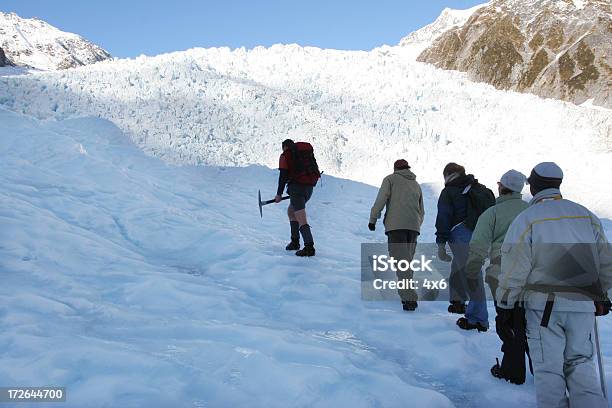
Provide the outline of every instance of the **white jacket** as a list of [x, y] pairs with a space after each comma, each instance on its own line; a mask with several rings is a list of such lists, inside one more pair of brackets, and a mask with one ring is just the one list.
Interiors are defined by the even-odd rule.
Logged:
[[[574, 287], [583, 287], [599, 279], [604, 291], [608, 291], [612, 285], [612, 252], [599, 219], [585, 207], [571, 201], [563, 199], [558, 189], [549, 189], [539, 192], [530, 203], [530, 207], [523, 211], [511, 224], [502, 246], [502, 260], [499, 287], [497, 291], [498, 306], [511, 309], [516, 301], [525, 301], [525, 308], [543, 310], [549, 294], [528, 289], [529, 285], [548, 285]], [[555, 292], [554, 311], [594, 312], [594, 307], [592, 299], [559, 291]], [[570, 257], [566, 251], [572, 248]]]

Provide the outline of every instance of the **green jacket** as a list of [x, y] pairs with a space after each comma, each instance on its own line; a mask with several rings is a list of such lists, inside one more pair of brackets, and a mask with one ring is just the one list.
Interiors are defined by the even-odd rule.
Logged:
[[[523, 201], [520, 193], [514, 193], [507, 195], [502, 195], [496, 199], [496, 204], [485, 211], [479, 218], [471, 239], [470, 244], [469, 256], [466, 267], [466, 276], [475, 280], [478, 276], [486, 258], [493, 260], [501, 256], [501, 248], [508, 229], [511, 224], [518, 215], [530, 205], [527, 202]], [[491, 265], [486, 272], [488, 278], [498, 279], [500, 270], [499, 265]]]
[[382, 210], [386, 207], [386, 211], [383, 222], [384, 223], [386, 232], [401, 229], [406, 229], [420, 232], [420, 228], [424, 218], [424, 208], [422, 192], [420, 186], [416, 181], [416, 176], [408, 169], [398, 170], [384, 178], [375, 202], [372, 207], [369, 222], [375, 224], [378, 218], [380, 218]]

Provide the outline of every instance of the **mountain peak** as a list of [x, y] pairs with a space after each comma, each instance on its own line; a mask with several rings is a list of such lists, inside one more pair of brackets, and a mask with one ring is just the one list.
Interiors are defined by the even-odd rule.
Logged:
[[486, 4], [482, 4], [465, 10], [460, 10], [448, 8], [444, 8], [439, 17], [432, 23], [408, 35], [400, 40], [399, 46], [404, 47], [409, 47], [421, 51], [428, 46], [443, 33], [456, 26], [462, 26], [474, 12]]
[[21, 65], [43, 70], [65, 69], [89, 64], [110, 58], [110, 54], [100, 47], [73, 33], [64, 32], [42, 20], [38, 18], [22, 18], [13, 12], [9, 13], [0, 12], [0, 46], [7, 60], [16, 65]]

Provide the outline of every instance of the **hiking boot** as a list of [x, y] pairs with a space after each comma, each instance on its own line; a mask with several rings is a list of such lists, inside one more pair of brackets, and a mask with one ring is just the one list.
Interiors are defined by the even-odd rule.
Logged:
[[496, 378], [501, 379], [505, 379], [501, 372], [501, 367], [499, 363], [499, 359], [497, 357], [496, 359], [496, 363], [495, 365], [491, 367], [490, 371], [492, 375]]
[[403, 301], [402, 304], [403, 310], [406, 311], [415, 311], [418, 306], [417, 301]]
[[499, 359], [497, 357], [496, 359], [496, 364], [492, 367], [490, 371], [491, 373], [495, 378], [502, 379], [508, 382], [518, 385], [524, 384], [524, 380], [522, 381], [517, 380], [506, 377], [503, 373], [502, 368], [499, 363]]
[[448, 312], [454, 314], [465, 314], [466, 310], [466, 305], [462, 302], [453, 302], [449, 305], [448, 310]]
[[296, 252], [296, 256], [303, 257], [308, 257], [315, 256], [315, 249], [313, 244], [305, 244], [304, 248]]
[[474, 324], [470, 323], [467, 318], [463, 317], [458, 319], [456, 323], [461, 329], [466, 330], [470, 330], [477, 329], [479, 333], [480, 332], [486, 332], [489, 328], [485, 326], [478, 322]]
[[289, 251], [295, 250], [299, 250], [300, 248], [300, 244], [299, 240], [294, 240], [292, 239], [290, 243], [287, 245], [285, 249]]

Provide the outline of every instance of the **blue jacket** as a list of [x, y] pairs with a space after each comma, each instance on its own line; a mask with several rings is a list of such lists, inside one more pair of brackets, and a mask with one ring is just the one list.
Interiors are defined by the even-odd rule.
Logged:
[[439, 197], [437, 208], [438, 209], [436, 221], [436, 243], [446, 243], [450, 238], [450, 233], [452, 228], [466, 219], [468, 208], [468, 200], [467, 195], [462, 194], [467, 186], [477, 182], [474, 176], [469, 174], [457, 178], [446, 184]]

